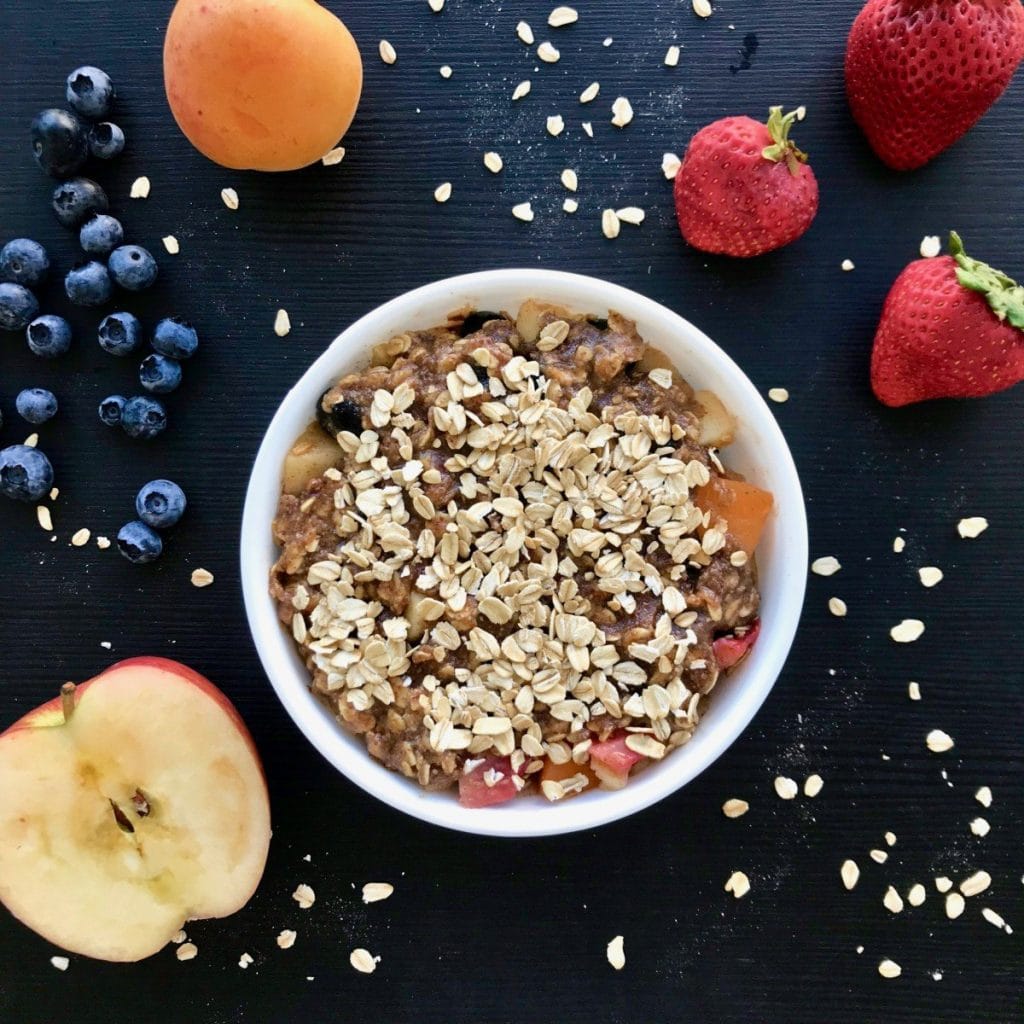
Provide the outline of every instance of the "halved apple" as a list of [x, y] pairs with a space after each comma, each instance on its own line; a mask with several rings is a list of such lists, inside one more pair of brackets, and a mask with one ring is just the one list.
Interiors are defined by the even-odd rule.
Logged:
[[251, 736], [231, 702], [207, 679], [180, 663], [160, 658], [137, 658], [119, 663], [77, 688], [67, 683], [61, 696], [29, 713], [0, 736], [0, 899], [26, 926], [71, 952], [111, 961], [136, 961], [157, 952], [188, 919], [228, 916], [242, 907], [254, 893], [264, 870], [271, 833], [268, 796], [260, 761]]

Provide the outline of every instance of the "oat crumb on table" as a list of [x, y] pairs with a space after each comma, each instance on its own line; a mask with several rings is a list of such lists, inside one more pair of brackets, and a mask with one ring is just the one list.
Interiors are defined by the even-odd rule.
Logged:
[[982, 838], [988, 835], [991, 828], [990, 823], [984, 818], [979, 816], [971, 821], [969, 827], [972, 834], [977, 837]]
[[292, 895], [292, 897], [298, 904], [301, 909], [305, 910], [311, 908], [315, 901], [315, 895], [314, 890], [308, 885], [303, 883], [298, 885]]
[[905, 619], [891, 628], [890, 633], [892, 640], [898, 643], [912, 643], [919, 639], [925, 631], [925, 625], [921, 620], [915, 619]]
[[600, 86], [599, 82], [595, 81], [589, 85], [580, 93], [579, 100], [580, 104], [586, 104], [592, 102], [598, 95], [600, 90]]
[[292, 948], [294, 946], [297, 936], [297, 931], [290, 929], [284, 929], [276, 936], [276, 944], [280, 949], [285, 950]]
[[74, 533], [71, 539], [71, 545], [77, 547], [83, 546], [89, 542], [91, 535], [90, 529], [83, 527]]
[[370, 974], [374, 972], [380, 960], [379, 956], [374, 956], [367, 950], [363, 948], [356, 948], [351, 953], [349, 958], [350, 964], [356, 971], [366, 974]]
[[101, 535], [96, 538], [97, 547], [103, 551], [111, 547], [111, 541], [106, 537]]
[[274, 324], [274, 331], [277, 336], [282, 338], [286, 336], [290, 333], [291, 327], [290, 317], [286, 309], [280, 308], [276, 314]]
[[777, 776], [774, 781], [774, 789], [779, 798], [785, 800], [793, 800], [797, 795], [799, 790], [797, 784], [793, 779], [783, 776]]
[[841, 570], [841, 563], [833, 556], [823, 556], [813, 561], [811, 567], [812, 572], [817, 575], [826, 576], [831, 576]]
[[926, 900], [926, 890], [923, 884], [919, 883], [914, 883], [908, 892], [907, 901], [910, 905], [916, 907], [922, 905]]
[[851, 859], [845, 859], [840, 870], [841, 879], [844, 886], [848, 891], [854, 889], [859, 880], [860, 872], [858, 865]]
[[664, 65], [668, 67], [675, 67], [678, 65], [680, 57], [680, 47], [677, 45], [670, 45], [667, 50], [664, 59]]
[[254, 962], [254, 958], [247, 952], [244, 952], [239, 959], [238, 964], [239, 968], [246, 969]]
[[936, 753], [943, 753], [948, 751], [954, 747], [955, 743], [951, 736], [941, 729], [933, 729], [926, 735], [926, 745], [931, 752]]
[[345, 147], [338, 146], [332, 149], [321, 158], [321, 162], [323, 166], [335, 166], [341, 163], [345, 157], [346, 151]]
[[681, 166], [681, 161], [678, 155], [670, 152], [663, 153], [661, 165], [661, 169], [664, 176], [667, 180], [674, 180]]
[[180, 250], [180, 245], [177, 239], [174, 235], [167, 235], [162, 238], [162, 242], [167, 253], [173, 255], [179, 254]]
[[991, 876], [987, 871], [979, 870], [961, 882], [959, 888], [961, 893], [967, 897], [972, 897], [981, 893], [987, 890], [991, 884]]
[[783, 387], [774, 387], [768, 390], [768, 396], [773, 402], [780, 403], [785, 403], [790, 397], [789, 391]]
[[876, 848], [869, 851], [869, 855], [873, 861], [879, 864], [883, 864], [887, 862], [889, 855], [885, 850]]
[[139, 176], [132, 184], [130, 190], [130, 198], [135, 199], [146, 199], [150, 195], [151, 187], [151, 183], [149, 178], [145, 176]]
[[393, 45], [388, 40], [381, 40], [378, 49], [380, 58], [386, 65], [394, 65], [397, 60], [397, 54]]
[[748, 876], [743, 871], [734, 871], [729, 877], [725, 883], [724, 888], [725, 891], [732, 894], [736, 899], [740, 899], [749, 893], [751, 887]]
[[384, 882], [368, 882], [362, 888], [362, 900], [366, 904], [387, 900], [394, 893], [394, 885]]
[[987, 786], [982, 786], [976, 791], [975, 796], [976, 801], [986, 808], [991, 807], [993, 800], [993, 796], [991, 788]]
[[733, 819], [738, 818], [746, 814], [749, 809], [749, 803], [743, 799], [737, 798], [731, 798], [723, 803], [722, 810], [723, 814], [728, 818]]
[[820, 794], [824, 786], [824, 779], [818, 774], [812, 774], [805, 779], [804, 788], [804, 795], [810, 798], [815, 798]]
[[175, 954], [178, 961], [186, 961], [195, 959], [198, 953], [198, 948], [193, 942], [185, 942], [177, 947]]
[[617, 935], [607, 944], [606, 954], [608, 962], [615, 970], [621, 970], [625, 967], [624, 938], [622, 935]]
[[179, 945], [187, 940], [187, 934], [183, 929], [179, 929], [175, 934], [171, 936], [170, 942], [176, 945]]
[[560, 53], [550, 42], [546, 41], [539, 45], [536, 52], [539, 59], [546, 63], [556, 63], [560, 58]]
[[210, 571], [200, 567], [193, 571], [190, 578], [192, 585], [197, 588], [203, 588], [211, 585], [214, 581], [214, 576]]
[[960, 520], [957, 527], [958, 532], [961, 538], [968, 539], [972, 539], [976, 538], [988, 528], [989, 524], [986, 518], [982, 517], [969, 517]]
[[233, 211], [239, 209], [239, 197], [237, 191], [233, 188], [227, 187], [222, 189], [220, 195], [223, 203], [228, 209]]
[[50, 962], [53, 967], [60, 971], [67, 971], [70, 962], [68, 957], [56, 955], [50, 958]]
[[890, 959], [883, 959], [878, 966], [878, 972], [884, 979], [894, 979], [899, 977], [902, 973], [902, 969], [900, 965]]
[[914, 681], [908, 682], [908, 696], [911, 701], [920, 701], [922, 698], [922, 692], [918, 683]]

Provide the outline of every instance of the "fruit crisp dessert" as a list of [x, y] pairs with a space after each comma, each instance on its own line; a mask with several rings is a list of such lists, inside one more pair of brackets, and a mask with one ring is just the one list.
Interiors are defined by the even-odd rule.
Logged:
[[743, 658], [759, 634], [759, 598], [753, 554], [772, 503], [771, 495], [727, 473], [716, 451], [731, 442], [735, 423], [714, 394], [693, 391], [639, 335], [634, 323], [612, 311], [602, 320], [530, 300], [517, 315], [462, 311], [440, 327], [403, 333], [375, 349], [371, 367], [344, 377], [322, 395], [312, 422], [288, 455], [273, 533], [281, 552], [271, 575], [271, 591], [312, 675], [312, 689], [381, 762], [433, 791], [457, 786], [461, 803], [475, 808], [500, 803], [534, 786], [552, 801], [595, 787], [622, 788], [635, 765], [663, 758], [690, 739], [717, 678]]

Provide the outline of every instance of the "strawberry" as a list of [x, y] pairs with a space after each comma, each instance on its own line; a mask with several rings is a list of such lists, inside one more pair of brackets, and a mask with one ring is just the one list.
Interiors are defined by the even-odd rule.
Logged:
[[1024, 7], [1019, 0], [869, 0], [854, 22], [847, 43], [845, 70], [848, 97], [852, 113], [879, 157], [894, 170], [909, 170], [922, 166], [965, 134], [1003, 93], [1024, 55]]
[[800, 111], [783, 115], [781, 107], [771, 107], [767, 125], [744, 116], [724, 118], [701, 129], [691, 141], [675, 179], [674, 196], [680, 232], [691, 245], [704, 251], [739, 257], [753, 257], [779, 248], [804, 235], [818, 211], [818, 184], [805, 156], [787, 136]]
[[980, 397], [1006, 389], [1024, 379], [1024, 289], [1000, 271], [967, 256], [957, 233], [950, 233], [950, 255], [914, 261], [899, 275], [885, 302], [875, 339], [871, 363], [871, 383], [875, 394], [885, 405], [898, 406], [939, 397]]

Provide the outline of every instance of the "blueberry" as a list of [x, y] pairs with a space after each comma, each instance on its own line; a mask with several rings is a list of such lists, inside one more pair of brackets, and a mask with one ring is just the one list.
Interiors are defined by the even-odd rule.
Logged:
[[125, 524], [119, 531], [117, 537], [118, 548], [122, 555], [130, 561], [136, 564], [146, 564], [158, 558], [162, 552], [163, 545], [160, 537], [152, 528], [137, 520]]
[[38, 243], [29, 239], [19, 238], [7, 243], [0, 251], [0, 280], [22, 285], [29, 288], [33, 288], [41, 284], [45, 279], [49, 270], [50, 262], [45, 249]]
[[343, 399], [325, 409], [324, 400], [331, 389], [327, 390], [321, 397], [316, 406], [316, 418], [322, 429], [333, 436], [345, 430], [358, 435], [363, 431], [361, 411], [358, 405], [350, 399]]
[[198, 335], [194, 327], [185, 320], [175, 317], [170, 317], [159, 321], [154, 331], [152, 346], [156, 352], [178, 360], [190, 358], [196, 352], [199, 342]]
[[122, 410], [121, 426], [128, 435], [134, 438], [151, 439], [163, 431], [167, 425], [167, 414], [162, 404], [157, 400], [144, 396], [135, 396], [127, 400]]
[[39, 309], [38, 301], [30, 290], [21, 285], [5, 282], [0, 284], [0, 330], [14, 331], [23, 329], [38, 315]]
[[24, 445], [14, 445], [0, 451], [0, 493], [9, 498], [26, 502], [37, 502], [50, 492], [54, 477], [52, 466], [46, 456], [40, 450]]
[[98, 214], [93, 216], [82, 225], [79, 236], [81, 248], [89, 254], [101, 256], [108, 256], [114, 249], [122, 244], [124, 239], [124, 232], [121, 223], [115, 218], [107, 214]]
[[101, 262], [91, 260], [77, 265], [65, 276], [65, 292], [72, 303], [83, 306], [99, 306], [108, 301], [112, 293], [112, 284], [108, 270]]
[[145, 484], [139, 491], [135, 501], [136, 512], [141, 520], [147, 525], [156, 529], [165, 529], [173, 526], [181, 519], [186, 507], [186, 497], [182, 489], [174, 482], [164, 479], [157, 479]]
[[39, 425], [46, 422], [54, 417], [58, 410], [58, 403], [56, 397], [48, 390], [40, 388], [31, 388], [21, 391], [16, 398], [16, 408], [19, 415], [30, 424]]
[[129, 312], [115, 312], [105, 317], [101, 322], [98, 329], [99, 346], [111, 355], [124, 356], [131, 354], [139, 345], [142, 339], [142, 328], [138, 319]]
[[69, 323], [63, 318], [49, 313], [35, 319], [27, 326], [26, 333], [28, 347], [33, 354], [46, 358], [54, 358], [68, 351], [72, 338], [72, 332]]
[[151, 286], [156, 278], [158, 271], [157, 263], [149, 251], [139, 246], [125, 245], [114, 250], [109, 257], [108, 266], [111, 274], [118, 285], [129, 291], [141, 291]]
[[182, 372], [180, 364], [175, 360], [159, 354], [149, 354], [140, 365], [139, 374], [140, 382], [144, 389], [152, 393], [163, 394], [174, 391], [181, 384]]
[[122, 396], [118, 395], [112, 395], [102, 400], [98, 408], [99, 419], [107, 426], [111, 427], [120, 425], [122, 418], [123, 409], [126, 403], [126, 399]]
[[89, 149], [93, 156], [98, 159], [107, 160], [115, 158], [123, 151], [125, 144], [125, 137], [123, 131], [118, 125], [108, 122], [104, 122], [93, 126], [89, 133]]
[[54, 188], [52, 200], [53, 209], [59, 222], [66, 228], [76, 228], [95, 213], [105, 213], [109, 207], [108, 197], [102, 187], [90, 179], [79, 177], [68, 180]]
[[468, 313], [458, 331], [460, 337], [465, 337], [470, 334], [475, 333], [482, 329], [485, 323], [494, 320], [500, 320], [504, 319], [500, 313], [483, 310]]
[[31, 126], [32, 147], [36, 161], [45, 172], [56, 178], [65, 178], [77, 172], [88, 157], [88, 138], [86, 130], [78, 118], [73, 113], [60, 109], [51, 108], [41, 111], [33, 120]]
[[109, 75], [100, 69], [92, 66], [83, 66], [72, 72], [67, 78], [66, 95], [67, 102], [80, 114], [88, 118], [97, 120], [106, 116], [115, 98], [115, 90]]

